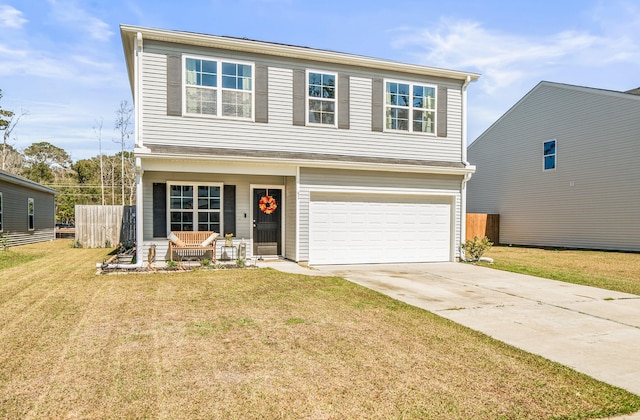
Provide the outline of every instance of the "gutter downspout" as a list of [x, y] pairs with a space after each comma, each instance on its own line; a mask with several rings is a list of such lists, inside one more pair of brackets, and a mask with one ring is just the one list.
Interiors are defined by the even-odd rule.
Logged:
[[[471, 76], [468, 75], [462, 86], [462, 94], [461, 115], [462, 119], [461, 136], [461, 159], [466, 168], [471, 165], [467, 160], [467, 88], [471, 81]], [[469, 173], [465, 174], [461, 182], [461, 211], [460, 234], [460, 246], [466, 241], [466, 207], [467, 203], [466, 194], [466, 189], [467, 183], [473, 175]], [[462, 257], [462, 252], [460, 249], [460, 257]]]
[[[137, 32], [135, 49], [134, 72], [134, 79], [135, 93], [134, 97], [135, 117], [135, 146], [142, 147], [142, 94], [141, 82], [142, 66], [143, 44], [142, 32]], [[135, 160], [136, 184], [136, 260], [135, 267], [142, 267], [144, 258], [143, 245], [144, 238], [143, 219], [143, 175], [142, 160], [136, 156]]]

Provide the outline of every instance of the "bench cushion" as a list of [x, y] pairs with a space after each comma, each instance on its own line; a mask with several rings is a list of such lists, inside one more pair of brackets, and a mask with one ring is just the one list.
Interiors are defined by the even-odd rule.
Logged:
[[168, 238], [172, 243], [178, 247], [182, 247], [186, 246], [186, 243], [178, 237], [175, 233], [171, 232], [170, 233], [168, 237]]
[[211, 245], [217, 238], [219, 235], [219, 233], [215, 232], [213, 232], [210, 236], [201, 243], [201, 247], [207, 247]]

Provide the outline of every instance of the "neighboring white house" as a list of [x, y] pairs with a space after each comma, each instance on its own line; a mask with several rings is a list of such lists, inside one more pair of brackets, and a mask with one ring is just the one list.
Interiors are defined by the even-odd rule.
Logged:
[[640, 115], [640, 97], [638, 91], [618, 92], [542, 81], [469, 146], [468, 159], [478, 170], [468, 185], [467, 212], [472, 213], [500, 213], [500, 243], [507, 244], [640, 251]]
[[137, 184], [138, 262], [146, 258], [146, 250], [155, 243], [159, 260], [167, 257], [167, 235], [170, 231], [199, 230], [233, 233], [236, 244], [244, 239], [248, 253], [257, 256], [277, 256], [309, 264], [423, 261], [455, 261], [464, 232], [465, 183], [475, 168], [466, 162], [466, 88], [479, 74], [428, 67], [329, 51], [243, 39], [121, 25], [121, 31], [128, 72], [135, 103]]

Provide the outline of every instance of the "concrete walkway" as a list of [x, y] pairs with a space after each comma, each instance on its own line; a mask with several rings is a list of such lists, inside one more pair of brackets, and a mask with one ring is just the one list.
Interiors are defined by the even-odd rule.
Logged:
[[[570, 367], [602, 381], [640, 395], [640, 296], [506, 272], [460, 263], [400, 264], [320, 266], [315, 269], [305, 268], [289, 262], [261, 263], [279, 270], [302, 274], [339, 276], [397, 299], [432, 312], [514, 346]], [[634, 415], [621, 418], [639, 418]]]

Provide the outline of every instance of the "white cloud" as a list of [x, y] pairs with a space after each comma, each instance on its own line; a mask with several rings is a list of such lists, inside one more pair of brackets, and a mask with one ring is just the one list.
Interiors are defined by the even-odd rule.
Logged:
[[617, 90], [626, 90], [637, 86], [637, 76], [640, 72], [640, 32], [636, 29], [640, 23], [640, 8], [634, 3], [623, 0], [616, 2], [599, 3], [594, 10], [588, 10], [583, 15], [590, 19], [580, 27], [574, 24], [572, 29], [547, 33], [508, 32], [489, 29], [482, 24], [471, 20], [443, 19], [428, 28], [402, 28], [395, 31], [393, 47], [412, 57], [416, 62], [430, 66], [477, 72], [481, 74], [481, 79], [469, 89], [469, 141], [473, 140], [539, 82], [545, 80]]
[[108, 41], [114, 33], [110, 29], [109, 24], [91, 14], [83, 9], [73, 0], [49, 0], [52, 10], [52, 15], [59, 23], [75, 25], [75, 27], [87, 33], [93, 40], [102, 41]]
[[491, 93], [526, 80], [539, 79], [551, 70], [565, 65], [598, 67], [608, 63], [629, 60], [632, 55], [629, 51], [631, 41], [621, 35], [613, 37], [599, 36], [583, 31], [566, 31], [544, 36], [532, 36], [504, 33], [487, 29], [477, 22], [469, 21], [453, 21], [444, 19], [435, 28], [423, 29], [402, 29], [394, 41], [394, 47], [413, 49], [412, 54], [420, 63], [435, 66], [479, 71], [483, 76], [479, 85], [485, 92]]
[[0, 5], [0, 27], [3, 27], [16, 29], [20, 29], [28, 21], [23, 16], [22, 12], [9, 5]]

